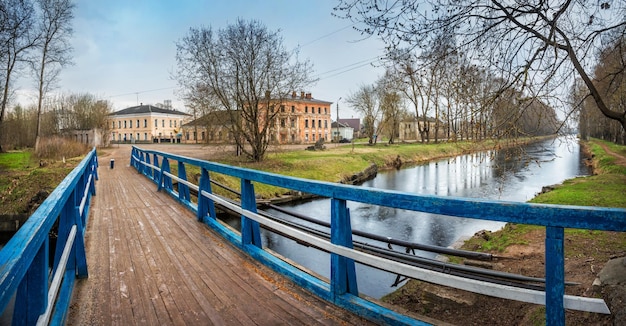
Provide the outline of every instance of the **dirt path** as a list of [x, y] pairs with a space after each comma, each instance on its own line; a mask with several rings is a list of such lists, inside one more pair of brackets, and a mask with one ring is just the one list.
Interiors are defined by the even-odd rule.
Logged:
[[616, 158], [616, 161], [613, 163], [619, 165], [626, 167], [626, 157], [618, 153], [614, 152], [605, 144], [600, 142], [595, 142], [601, 147], [602, 147], [605, 152], [610, 155]]

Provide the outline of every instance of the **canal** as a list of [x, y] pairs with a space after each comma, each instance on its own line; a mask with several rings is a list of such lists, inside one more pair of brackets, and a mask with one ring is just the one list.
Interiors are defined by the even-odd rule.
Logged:
[[[589, 174], [589, 169], [583, 163], [583, 155], [575, 137], [561, 137], [512, 149], [475, 153], [437, 161], [398, 170], [384, 171], [374, 179], [364, 183], [362, 187], [390, 189], [419, 194], [490, 199], [521, 202], [529, 201], [546, 186], [562, 183], [566, 179]], [[505, 223], [444, 216], [348, 202], [353, 229], [407, 241], [442, 246], [449, 246], [482, 230], [497, 231]], [[262, 234], [263, 245], [327, 278], [330, 273], [330, 260], [327, 254], [264, 230]], [[357, 265], [357, 275], [359, 292], [378, 299], [398, 288], [392, 286], [397, 276], [362, 265]], [[330, 221], [330, 199], [317, 199], [301, 203], [282, 205], [288, 209], [326, 222]], [[269, 209], [272, 214], [310, 226], [311, 224]], [[435, 254], [427, 252], [415, 252], [420, 256], [434, 258]], [[238, 228], [239, 219], [235, 218], [226, 222]], [[393, 248], [401, 252], [405, 248]], [[369, 244], [376, 243], [369, 239]]]

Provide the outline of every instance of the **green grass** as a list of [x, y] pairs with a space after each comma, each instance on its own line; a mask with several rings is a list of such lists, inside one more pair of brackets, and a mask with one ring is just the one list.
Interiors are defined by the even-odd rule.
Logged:
[[31, 167], [34, 163], [32, 161], [32, 153], [29, 151], [11, 151], [13, 152], [0, 153], [0, 171], [5, 170], [18, 170], [27, 168]]

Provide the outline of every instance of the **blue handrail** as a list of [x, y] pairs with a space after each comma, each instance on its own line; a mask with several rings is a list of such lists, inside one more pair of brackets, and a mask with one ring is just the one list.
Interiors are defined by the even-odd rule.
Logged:
[[[144, 150], [133, 146], [130, 165], [159, 185], [158, 189], [168, 192], [183, 204], [198, 213], [198, 219], [212, 227], [251, 256], [272, 267], [321, 297], [350, 310], [355, 310], [373, 320], [385, 323], [415, 323], [394, 313], [359, 298], [354, 267], [355, 260], [368, 265], [405, 275], [480, 293], [546, 305], [546, 316], [548, 325], [565, 325], [565, 308], [610, 313], [602, 299], [586, 298], [564, 295], [564, 228], [571, 228], [626, 232], [626, 209], [536, 204], [412, 194], [398, 191], [357, 187], [349, 185], [302, 179], [237, 167], [156, 151]], [[356, 252], [352, 248], [352, 233], [346, 201], [352, 201], [408, 210], [468, 218], [546, 226], [546, 292], [520, 291], [504, 286], [493, 286], [478, 282], [460, 280], [452, 276], [443, 276], [409, 267]], [[256, 214], [256, 203], [253, 182], [266, 184], [331, 198], [331, 240], [329, 244], [293, 231], [292, 235], [308, 241], [318, 247], [331, 252], [331, 275], [330, 284], [311, 276], [303, 276], [301, 272], [264, 251], [259, 238], [259, 221], [267, 226], [273, 223]], [[216, 222], [214, 203], [230, 205], [213, 194], [210, 185], [210, 172], [228, 175], [241, 179], [241, 208], [233, 208], [242, 215], [242, 229], [239, 236]], [[190, 182], [180, 168], [187, 164], [201, 168], [201, 175], [198, 187]], [[197, 203], [192, 202], [188, 194], [190, 186], [199, 192]], [[177, 176], [170, 173], [170, 160], [176, 161], [179, 167]], [[174, 179], [178, 181], [179, 191], [174, 191], [172, 184]], [[273, 225], [286, 233], [292, 232], [289, 228]]]
[[[4, 311], [11, 299], [15, 296], [15, 302], [12, 318], [14, 325], [25, 325], [64, 324], [75, 279], [88, 277], [84, 243], [84, 234], [87, 221], [91, 196], [95, 195], [95, 182], [98, 178], [97, 171], [98, 164], [95, 147], [89, 153], [74, 170], [72, 170], [0, 251], [0, 311]], [[58, 221], [58, 235], [54, 252], [50, 254], [50, 244], [49, 233]]]

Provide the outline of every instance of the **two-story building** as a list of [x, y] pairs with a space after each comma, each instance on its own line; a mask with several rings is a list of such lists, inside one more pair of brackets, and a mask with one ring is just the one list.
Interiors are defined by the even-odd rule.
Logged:
[[167, 109], [154, 106], [140, 104], [142, 105], [127, 108], [110, 114], [109, 118], [111, 137], [112, 142], [172, 142], [179, 142], [182, 137], [181, 129], [184, 123], [190, 121], [190, 115], [186, 113], [171, 109]]
[[[275, 113], [273, 124], [267, 132], [271, 143], [287, 144], [314, 143], [319, 140], [331, 141], [331, 102], [316, 99], [309, 93], [302, 92], [298, 95], [295, 91], [289, 98], [272, 101], [280, 103], [270, 108], [270, 115]], [[229, 114], [225, 111], [215, 111], [205, 116], [183, 125], [183, 142], [191, 143], [226, 142], [233, 142], [233, 136], [230, 131], [231, 119]]]
[[299, 97], [294, 91], [278, 108], [279, 111], [276, 117], [275, 124], [270, 131], [271, 142], [282, 144], [313, 143], [319, 140], [331, 141], [331, 108], [332, 102], [320, 100], [313, 98], [311, 93], [301, 92]]

